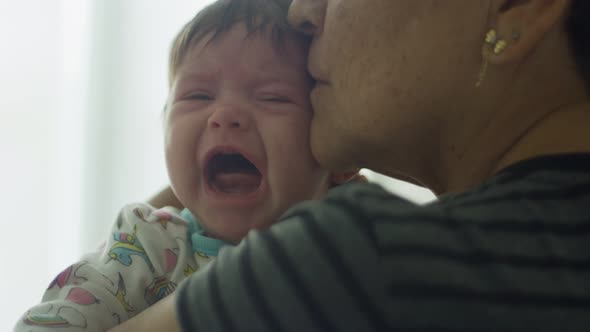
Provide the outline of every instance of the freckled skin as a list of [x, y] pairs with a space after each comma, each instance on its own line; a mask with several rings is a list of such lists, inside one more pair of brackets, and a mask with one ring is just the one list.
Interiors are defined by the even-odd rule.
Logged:
[[[331, 169], [365, 167], [396, 177], [420, 183], [437, 193], [467, 190], [508, 165], [535, 156], [568, 151], [585, 151], [589, 148], [573, 132], [587, 132], [586, 107], [579, 104], [589, 102], [587, 84], [581, 76], [570, 51], [570, 37], [563, 27], [571, 1], [431, 0], [293, 0], [289, 14], [290, 22], [313, 37], [309, 58], [309, 71], [320, 83], [311, 94], [314, 111], [311, 134], [312, 151], [321, 164]], [[508, 48], [499, 55], [484, 52], [486, 32], [496, 28], [501, 36], [509, 36], [518, 30], [518, 40], [507, 39]], [[483, 86], [476, 86], [485, 61], [488, 65]], [[582, 124], [573, 131], [572, 124]], [[572, 134], [564, 140], [563, 133]], [[556, 137], [563, 143], [556, 144]]]
[[[481, 58], [477, 52], [466, 53], [456, 44], [472, 44], [477, 51], [480, 43], [478, 30], [467, 31], [462, 27], [472, 25], [486, 14], [480, 1], [453, 1], [447, 6], [439, 6], [437, 1], [406, 1], [372, 0], [368, 6], [366, 2], [327, 0], [323, 30], [315, 36], [309, 59], [312, 73], [327, 81], [327, 85], [320, 85], [312, 94], [315, 113], [312, 125], [311, 138], [313, 153], [323, 165], [331, 168], [364, 166], [393, 173], [400, 171], [419, 177], [428, 171], [425, 167], [436, 154], [445, 125], [442, 121], [450, 119], [457, 105], [448, 105], [447, 100], [461, 100], [468, 91], [451, 90], [456, 84], [473, 85]], [[457, 15], [448, 15], [453, 11], [471, 12], [455, 24], [448, 24], [450, 19], [457, 20]], [[384, 164], [392, 165], [384, 170]]]

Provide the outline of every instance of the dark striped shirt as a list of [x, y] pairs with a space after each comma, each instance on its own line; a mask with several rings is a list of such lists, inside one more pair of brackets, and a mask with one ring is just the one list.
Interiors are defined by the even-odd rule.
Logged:
[[390, 194], [375, 185], [349, 185], [334, 190], [324, 201], [303, 203], [289, 211], [282, 222], [263, 232], [251, 232], [239, 246], [223, 251], [215, 262], [187, 280], [179, 291], [177, 308], [184, 331], [423, 331], [427, 332], [526, 331], [590, 331], [590, 155], [565, 155], [539, 158], [513, 165], [472, 191], [446, 197], [426, 206], [418, 206]]

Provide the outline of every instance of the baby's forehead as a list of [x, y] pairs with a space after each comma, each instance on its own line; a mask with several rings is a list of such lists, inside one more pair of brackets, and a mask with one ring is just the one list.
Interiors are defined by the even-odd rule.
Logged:
[[245, 25], [249, 33], [255, 34], [261, 31], [269, 31], [273, 45], [280, 49], [286, 44], [292, 43], [287, 36], [296, 32], [289, 24], [287, 17], [291, 0], [241, 0], [237, 1], [217, 0], [201, 10], [188, 22], [183, 27], [173, 40], [169, 58], [169, 81], [171, 85], [177, 71], [191, 47], [206, 37], [214, 41], [223, 36], [237, 25]]
[[275, 40], [270, 32], [266, 31], [249, 32], [242, 26], [237, 25], [223, 34], [211, 38], [203, 39], [191, 46], [179, 67], [176, 76], [185, 76], [189, 75], [214, 78], [229, 67], [236, 71], [246, 72], [255, 77], [277, 77], [307, 79], [306, 63], [307, 49], [305, 43], [298, 39], [296, 35], [286, 36], [279, 41]]
[[268, 60], [273, 59], [279, 62], [287, 62], [303, 58], [304, 60], [307, 55], [307, 49], [304, 44], [294, 36], [286, 36], [279, 41], [272, 38], [270, 33], [262, 31], [259, 32], [247, 33], [238, 25], [223, 35], [216, 39], [209, 42], [202, 42], [193, 46], [192, 49], [197, 51], [196, 53], [207, 51], [215, 53], [231, 50], [239, 50], [244, 53], [258, 53], [259, 57]]

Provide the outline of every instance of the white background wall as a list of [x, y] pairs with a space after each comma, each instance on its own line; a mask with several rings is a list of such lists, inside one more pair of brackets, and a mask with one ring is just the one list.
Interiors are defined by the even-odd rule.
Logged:
[[[39, 300], [44, 289], [55, 275], [85, 252], [93, 249], [104, 238], [120, 207], [126, 203], [144, 200], [166, 183], [167, 176], [164, 168], [161, 126], [161, 112], [166, 98], [167, 78], [167, 52], [173, 36], [208, 0], [0, 0], [0, 185], [0, 225], [2, 232], [0, 244], [0, 282], [4, 290], [0, 306], [0, 331], [9, 331], [20, 314]], [[420, 201], [432, 199], [430, 193], [412, 186], [382, 179], [392, 190]]]
[[181, 0], [0, 0], [0, 214], [1, 239], [0, 244], [0, 283], [4, 289], [0, 305], [0, 331], [9, 331], [20, 314], [39, 300], [44, 289], [55, 275], [85, 252], [95, 247], [113, 222], [119, 208], [127, 202], [143, 200], [166, 183], [161, 140], [161, 111], [166, 97], [167, 77], [166, 59], [170, 42], [177, 31], [208, 1]]

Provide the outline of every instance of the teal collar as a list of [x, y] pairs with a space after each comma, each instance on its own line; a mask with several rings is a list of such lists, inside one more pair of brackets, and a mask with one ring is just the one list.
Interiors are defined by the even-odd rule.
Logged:
[[183, 209], [180, 214], [182, 218], [189, 222], [188, 233], [188, 237], [191, 241], [193, 250], [195, 253], [211, 257], [216, 257], [219, 251], [223, 246], [228, 245], [224, 241], [206, 236], [203, 228], [198, 222], [196, 218], [188, 209]]

